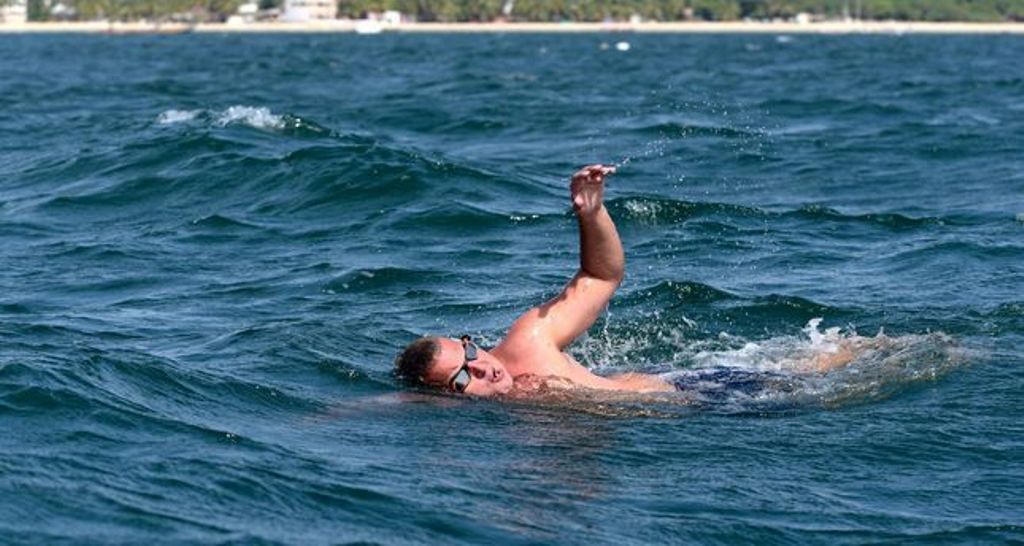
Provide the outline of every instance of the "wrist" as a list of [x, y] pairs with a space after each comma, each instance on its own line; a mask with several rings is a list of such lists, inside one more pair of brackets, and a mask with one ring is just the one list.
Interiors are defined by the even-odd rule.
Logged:
[[603, 202], [597, 206], [589, 208], [574, 208], [575, 214], [580, 218], [597, 216], [606, 210]]

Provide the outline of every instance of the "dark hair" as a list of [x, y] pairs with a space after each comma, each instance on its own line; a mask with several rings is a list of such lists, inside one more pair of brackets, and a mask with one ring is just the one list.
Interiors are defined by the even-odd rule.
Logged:
[[421, 337], [408, 345], [395, 360], [394, 367], [394, 374], [400, 379], [412, 385], [426, 385], [425, 378], [426, 374], [441, 349], [436, 337]]

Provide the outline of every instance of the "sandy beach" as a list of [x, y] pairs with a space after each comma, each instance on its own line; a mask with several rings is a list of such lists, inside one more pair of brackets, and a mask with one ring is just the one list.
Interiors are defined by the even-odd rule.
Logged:
[[94, 22], [0, 23], [0, 33], [111, 33], [115, 34], [160, 33], [174, 34], [187, 32], [208, 33], [329, 33], [333, 32], [392, 33], [589, 33], [612, 32], [661, 33], [775, 33], [798, 34], [857, 34], [866, 33], [889, 34], [1024, 34], [1024, 24], [1016, 23], [916, 22], [896, 21], [867, 21], [798, 23], [792, 22], [737, 22], [553, 23], [413, 23], [391, 24], [370, 23], [350, 20], [335, 20], [300, 23], [267, 22], [246, 24], [205, 24], [191, 25], [175, 23], [156, 24], [145, 22], [116, 23]]

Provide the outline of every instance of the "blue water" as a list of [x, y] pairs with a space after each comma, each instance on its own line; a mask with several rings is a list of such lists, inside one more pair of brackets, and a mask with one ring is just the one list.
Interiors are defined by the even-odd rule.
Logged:
[[[703, 36], [619, 35], [341, 36], [7, 36], [0, 38], [0, 484], [0, 542], [7, 544], [112, 543], [263, 544], [416, 543], [717, 544], [1007, 543], [1024, 541], [1024, 74], [1024, 39], [1006, 36]], [[517, 313], [555, 294], [576, 268], [576, 232], [568, 201], [567, 175], [590, 161], [619, 164], [606, 196], [627, 250], [628, 275], [608, 314], [571, 352], [600, 372], [670, 373], [724, 365], [746, 370], [782, 370], [826, 340], [857, 335], [885, 338], [891, 347], [776, 393], [644, 398], [557, 395], [533, 400], [483, 401], [412, 393], [388, 374], [395, 353], [418, 334], [472, 334], [494, 344]]]

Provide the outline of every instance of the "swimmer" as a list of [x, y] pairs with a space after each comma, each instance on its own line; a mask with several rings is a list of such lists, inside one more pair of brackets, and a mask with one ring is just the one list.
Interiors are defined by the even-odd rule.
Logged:
[[[580, 238], [580, 268], [559, 295], [543, 304], [527, 311], [514, 322], [502, 341], [490, 350], [481, 349], [467, 336], [457, 339], [441, 337], [423, 337], [409, 344], [395, 361], [395, 374], [414, 385], [436, 388], [450, 392], [483, 397], [509, 393], [514, 388], [519, 392], [536, 390], [543, 386], [583, 387], [591, 389], [643, 393], [676, 391], [684, 387], [655, 375], [629, 373], [605, 377], [594, 374], [565, 352], [566, 348], [595, 322], [605, 308], [623, 279], [625, 268], [624, 251], [615, 225], [603, 203], [605, 179], [616, 172], [614, 167], [590, 164], [572, 175], [570, 186], [571, 203], [578, 222]], [[812, 369], [822, 372], [847, 364], [855, 357], [854, 351], [844, 350], [816, 358]]]

